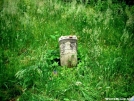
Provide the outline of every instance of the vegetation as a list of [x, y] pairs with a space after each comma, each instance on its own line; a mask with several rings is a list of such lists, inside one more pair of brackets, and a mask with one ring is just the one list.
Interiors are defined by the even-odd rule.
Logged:
[[[113, 2], [112, 0], [99, 0], [87, 2], [84, 3], [80, 1], [72, 0], [72, 2], [65, 2], [62, 0], [1, 0], [0, 15], [1, 22], [0, 29], [0, 79], [0, 97], [1, 101], [72, 101], [103, 101], [107, 98], [131, 98], [134, 94], [134, 53], [134, 6], [129, 6], [124, 3]], [[62, 67], [59, 64], [59, 47], [58, 38], [63, 35], [76, 35], [78, 38], [78, 55], [79, 61], [77, 67], [72, 68]]]

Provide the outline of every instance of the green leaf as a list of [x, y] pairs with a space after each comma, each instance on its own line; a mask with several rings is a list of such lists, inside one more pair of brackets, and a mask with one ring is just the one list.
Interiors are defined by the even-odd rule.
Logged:
[[67, 98], [64, 98], [64, 101], [71, 101]]
[[54, 35], [50, 35], [50, 36], [52, 40], [56, 40], [56, 36]]

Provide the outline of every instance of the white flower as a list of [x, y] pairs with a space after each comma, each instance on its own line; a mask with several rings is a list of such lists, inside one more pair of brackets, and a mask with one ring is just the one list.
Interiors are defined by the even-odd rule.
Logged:
[[82, 84], [80, 81], [78, 81], [74, 84], [78, 86]]
[[129, 101], [134, 101], [134, 96], [132, 97], [131, 97]]

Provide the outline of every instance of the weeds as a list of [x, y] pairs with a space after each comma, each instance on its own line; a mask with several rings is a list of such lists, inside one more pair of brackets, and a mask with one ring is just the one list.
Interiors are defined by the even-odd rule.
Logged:
[[[0, 90], [0, 99], [3, 101], [15, 100], [20, 101], [44, 101], [48, 100], [55, 101], [74, 101], [72, 100], [80, 101], [78, 100], [85, 101], [102, 101], [106, 98], [129, 98], [134, 95], [133, 91], [134, 87], [133, 85], [134, 81], [134, 69], [133, 71], [134, 64], [133, 62], [134, 58], [133, 51], [134, 47], [133, 43], [134, 34], [133, 36], [134, 28], [133, 30], [134, 22], [133, 17], [134, 13], [133, 6], [128, 6], [124, 3], [118, 3], [111, 0], [103, 1], [104, 0], [90, 1], [86, 0], [85, 4], [80, 0], [74, 0], [71, 2], [64, 2], [64, 0], [45, 0], [47, 1], [39, 0], [25, 0], [19, 1], [11, 0], [13, 1], [2, 0], [1, 4], [0, 13], [1, 13], [0, 17], [1, 21], [0, 30], [1, 30], [0, 37], [0, 41], [1, 45], [0, 50]], [[78, 39], [78, 63], [76, 67], [72, 68], [61, 67], [59, 60], [59, 47], [58, 38], [62, 35], [77, 35]]]

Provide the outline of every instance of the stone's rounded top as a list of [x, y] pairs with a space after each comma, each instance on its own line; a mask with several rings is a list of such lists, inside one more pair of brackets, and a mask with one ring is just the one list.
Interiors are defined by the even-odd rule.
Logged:
[[77, 40], [77, 39], [76, 35], [69, 35], [67, 36], [61, 36], [59, 39], [59, 41], [67, 39], [72, 39]]

